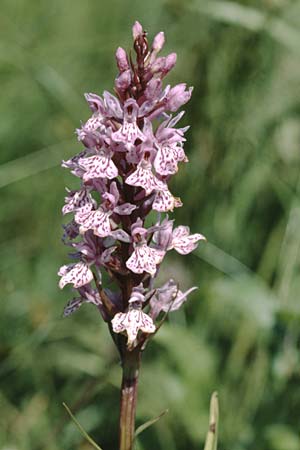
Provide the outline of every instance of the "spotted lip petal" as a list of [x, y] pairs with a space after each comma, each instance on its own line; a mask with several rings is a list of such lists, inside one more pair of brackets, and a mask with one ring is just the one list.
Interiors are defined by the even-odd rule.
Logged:
[[112, 328], [115, 333], [121, 333], [125, 331], [127, 333], [128, 339], [127, 344], [129, 348], [133, 346], [138, 334], [139, 329], [146, 334], [154, 333], [156, 328], [154, 324], [152, 319], [140, 309], [131, 309], [126, 313], [117, 313], [112, 320]]
[[176, 207], [181, 207], [182, 203], [179, 197], [174, 197], [168, 189], [166, 187], [166, 190], [162, 191], [158, 191], [155, 196], [154, 201], [152, 205], [153, 210], [160, 212], [165, 212], [172, 211]]
[[148, 273], [152, 276], [154, 276], [156, 272], [156, 265], [162, 260], [161, 254], [156, 251], [156, 249], [151, 248], [146, 245], [148, 244], [143, 244], [139, 245], [136, 245], [134, 250], [132, 254], [126, 263], [127, 268], [131, 270], [132, 272], [140, 274], [144, 272]]
[[89, 212], [86, 214], [81, 214], [80, 212], [75, 215], [75, 220], [80, 226], [80, 233], [82, 234], [91, 229], [93, 230], [94, 234], [100, 237], [105, 237], [110, 235], [111, 231], [110, 216], [112, 213], [111, 211], [105, 212], [100, 209]]
[[73, 284], [74, 288], [78, 288], [87, 284], [93, 280], [93, 274], [89, 267], [85, 262], [79, 262], [75, 264], [71, 264], [67, 266], [63, 266], [58, 273], [59, 275], [63, 275], [59, 283], [59, 287], [62, 289], [67, 284]]
[[95, 131], [99, 128], [105, 128], [103, 124], [104, 117], [101, 113], [97, 112], [92, 115], [92, 116], [84, 125], [84, 130], [87, 131]]
[[71, 212], [78, 210], [80, 210], [84, 212], [88, 212], [89, 211], [93, 208], [94, 202], [90, 193], [88, 189], [84, 188], [83, 188], [78, 191], [68, 193], [70, 195], [65, 198], [66, 203], [62, 209], [62, 211], [64, 215]]
[[153, 190], [165, 190], [166, 188], [164, 183], [157, 178], [156, 178], [151, 169], [151, 165], [146, 164], [140, 163], [135, 172], [132, 173], [126, 180], [126, 184], [133, 186], [142, 187], [145, 191], [146, 195], [150, 195]]
[[129, 98], [124, 105], [124, 118], [123, 123], [119, 130], [113, 133], [112, 137], [115, 142], [122, 142], [125, 144], [133, 144], [138, 139], [142, 140], [140, 141], [145, 141], [145, 136], [139, 128], [137, 124], [138, 106], [135, 100]]
[[156, 172], [163, 176], [175, 174], [178, 170], [178, 161], [176, 153], [171, 146], [166, 145], [162, 145], [158, 147], [158, 150], [154, 161], [154, 165]]
[[111, 159], [110, 155], [106, 154], [104, 152], [100, 155], [95, 155], [90, 157], [79, 159], [79, 166], [86, 171], [83, 175], [83, 180], [88, 181], [95, 178], [105, 178], [112, 179], [118, 177], [118, 170], [117, 168]]

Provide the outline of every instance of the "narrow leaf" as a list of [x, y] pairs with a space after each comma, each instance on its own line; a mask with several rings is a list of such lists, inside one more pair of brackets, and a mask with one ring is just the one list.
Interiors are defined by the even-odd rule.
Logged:
[[166, 414], [168, 413], [168, 409], [167, 409], [162, 412], [156, 417], [146, 422], [137, 428], [135, 432], [135, 438], [146, 429], [154, 424], [159, 420]]
[[103, 450], [97, 444], [88, 434], [77, 420], [67, 405], [63, 402], [63, 405], [66, 410], [73, 421], [81, 433], [90, 444], [97, 450]]
[[209, 431], [208, 429], [204, 450], [217, 450], [218, 430], [219, 409], [218, 400], [218, 396], [217, 392], [214, 392], [211, 397], [210, 406]]

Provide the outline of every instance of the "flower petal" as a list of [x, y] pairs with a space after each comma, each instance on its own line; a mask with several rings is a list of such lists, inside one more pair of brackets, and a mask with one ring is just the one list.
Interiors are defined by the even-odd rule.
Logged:
[[137, 208], [136, 205], [135, 205], [128, 203], [124, 203], [124, 204], [117, 206], [114, 208], [114, 212], [120, 215], [129, 215]]
[[107, 178], [112, 179], [118, 176], [118, 170], [117, 168], [111, 159], [111, 157], [104, 153], [100, 155], [95, 155], [87, 158], [83, 158], [79, 160], [80, 167], [86, 171], [83, 176], [83, 180], [86, 181], [96, 178]]
[[124, 105], [124, 116], [123, 123], [119, 130], [113, 133], [112, 137], [115, 142], [122, 142], [125, 144], [134, 144], [137, 138], [143, 141], [146, 139], [145, 136], [138, 126], [137, 123], [138, 106], [135, 100], [129, 98]]
[[189, 289], [184, 293], [178, 289], [178, 286], [173, 279], [171, 279], [161, 287], [156, 289], [155, 293], [152, 297], [150, 301], [150, 313], [152, 318], [156, 320], [156, 318], [162, 310], [167, 313], [173, 311], [178, 310], [187, 299], [187, 296], [192, 292], [197, 289], [197, 287], [193, 287]]
[[87, 284], [93, 280], [93, 274], [89, 267], [86, 263], [82, 262], [77, 262], [79, 263], [68, 265], [69, 266], [64, 266], [59, 270], [58, 274], [63, 276], [62, 277], [59, 283], [59, 287], [62, 289], [65, 285], [71, 283], [76, 289]]
[[112, 328], [115, 333], [120, 333], [126, 331], [128, 338], [127, 344], [129, 348], [133, 345], [137, 337], [139, 329], [145, 333], [154, 333], [156, 328], [151, 317], [146, 314], [140, 309], [131, 309], [126, 313], [117, 313], [112, 320]]
[[177, 164], [178, 159], [175, 157], [177, 156], [172, 147], [167, 145], [161, 145], [158, 149], [154, 162], [154, 166], [157, 173], [164, 176], [166, 175], [175, 174], [178, 170], [178, 162]]
[[72, 192], [69, 193], [69, 196], [65, 197], [65, 199], [66, 203], [62, 209], [63, 214], [68, 214], [66, 213], [72, 212], [76, 210], [80, 210], [83, 212], [87, 212], [92, 210], [94, 203], [93, 199], [88, 189], [84, 188], [80, 189], [80, 190]]
[[196, 248], [198, 244], [197, 244], [199, 240], [205, 240], [204, 236], [198, 233], [189, 235], [189, 227], [180, 226], [174, 229], [173, 234], [172, 243], [170, 248], [174, 248], [178, 253], [185, 255], [191, 252]]
[[141, 245], [137, 245], [129, 259], [127, 260], [126, 265], [132, 272], [137, 273], [141, 273], [146, 272], [154, 276], [156, 272], [156, 265], [160, 263], [163, 255], [156, 250], [147, 246], [147, 244], [143, 244]]
[[131, 242], [131, 238], [128, 233], [121, 229], [118, 229], [113, 231], [109, 234], [115, 239], [124, 242], [129, 243]]
[[120, 333], [126, 330], [126, 326], [124, 322], [124, 321], [126, 318], [126, 314], [119, 312], [114, 317], [111, 322], [112, 322], [113, 331], [116, 333]]
[[159, 191], [156, 193], [154, 201], [152, 205], [153, 210], [155, 210], [159, 212], [163, 212], [172, 211], [176, 207], [181, 207], [182, 203], [179, 197], [174, 197], [168, 189], [163, 191]]
[[75, 220], [80, 226], [80, 233], [82, 234], [86, 232], [87, 230], [92, 229], [95, 235], [102, 237], [109, 236], [111, 232], [111, 228], [110, 219], [111, 212], [104, 212], [100, 209], [90, 212], [86, 214], [81, 214], [80, 212], [75, 215]]
[[109, 117], [115, 117], [120, 119], [123, 115], [123, 113], [119, 100], [109, 92], [104, 90], [103, 94], [104, 102], [106, 110], [106, 115]]
[[65, 307], [63, 312], [63, 316], [66, 317], [72, 314], [79, 309], [82, 304], [84, 301], [84, 299], [80, 297], [76, 298], [74, 298], [69, 301]]
[[135, 186], [142, 187], [145, 191], [147, 196], [154, 190], [165, 190], [165, 185], [162, 181], [158, 180], [152, 172], [151, 167], [146, 167], [146, 168], [141, 165], [139, 165], [135, 172], [134, 172], [127, 178], [125, 182], [130, 185]]
[[103, 115], [104, 111], [104, 104], [102, 98], [95, 94], [91, 93], [86, 93], [85, 96], [86, 101], [88, 102], [89, 106], [93, 112], [101, 112]]

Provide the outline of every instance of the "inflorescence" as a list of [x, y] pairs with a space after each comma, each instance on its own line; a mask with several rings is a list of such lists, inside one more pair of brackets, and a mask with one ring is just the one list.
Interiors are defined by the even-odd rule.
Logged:
[[[63, 214], [73, 214], [73, 218], [64, 228], [63, 242], [74, 250], [70, 255], [75, 262], [60, 267], [60, 289], [70, 282], [79, 295], [68, 302], [64, 312], [65, 317], [74, 312], [85, 302], [92, 303], [98, 308], [113, 333], [127, 334], [127, 346], [129, 350], [144, 342], [156, 329], [155, 322], [160, 314], [179, 309], [193, 288], [184, 293], [180, 291], [176, 282], [171, 279], [161, 287], [154, 288], [154, 279], [167, 252], [173, 249], [184, 256], [195, 249], [199, 240], [206, 239], [200, 234], [191, 234], [187, 226], [174, 226], [174, 220], [169, 219], [168, 213], [183, 205], [181, 200], [170, 192], [168, 184], [171, 178], [178, 170], [178, 163], [188, 161], [184, 151], [185, 133], [189, 127], [175, 128], [185, 112], [171, 116], [190, 99], [192, 91], [185, 83], [163, 88], [163, 79], [176, 64], [176, 54], [172, 53], [165, 57], [158, 57], [165, 40], [163, 31], [156, 35], [150, 48], [144, 31], [137, 21], [133, 27], [135, 59], [120, 46], [115, 53], [119, 73], [115, 81], [115, 96], [105, 90], [102, 97], [91, 93], [84, 95], [93, 114], [82, 127], [76, 130], [78, 139], [84, 147], [83, 151], [67, 161], [63, 161], [62, 166], [69, 169], [81, 182], [79, 190], [67, 190]], [[102, 274], [104, 270], [119, 288], [114, 291], [102, 286]], [[146, 225], [147, 216], [154, 211], [157, 217], [150, 227]]]

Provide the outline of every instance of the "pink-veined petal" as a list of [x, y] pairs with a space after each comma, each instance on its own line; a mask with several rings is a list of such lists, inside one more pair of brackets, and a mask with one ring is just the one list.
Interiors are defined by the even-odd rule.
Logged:
[[123, 115], [123, 113], [119, 100], [109, 92], [104, 90], [103, 94], [105, 110], [105, 114], [109, 117], [115, 117], [121, 119]]
[[99, 128], [105, 127], [103, 125], [104, 116], [101, 113], [95, 112], [92, 116], [84, 125], [84, 130], [89, 131], [95, 131]]
[[175, 228], [174, 229], [172, 233], [173, 239], [178, 238], [180, 238], [188, 236], [190, 232], [190, 228], [187, 226], [181, 225]]
[[137, 123], [138, 106], [135, 100], [129, 98], [124, 105], [124, 116], [123, 123], [119, 130], [113, 133], [112, 137], [115, 142], [122, 142], [125, 144], [134, 144], [137, 138], [144, 142], [145, 138], [143, 133], [138, 126]]
[[152, 205], [153, 210], [155, 210], [159, 212], [165, 212], [172, 211], [176, 207], [181, 207], [182, 203], [179, 197], [174, 197], [168, 189], [163, 191], [159, 191], [156, 193], [154, 201]]
[[103, 123], [104, 118], [102, 114], [98, 112], [95, 112], [87, 121], [81, 128], [76, 130], [79, 142], [80, 141], [85, 141], [85, 139], [87, 135], [94, 134], [98, 129], [100, 133], [101, 132], [105, 130], [105, 126]]
[[147, 196], [154, 190], [165, 190], [165, 185], [162, 181], [158, 180], [152, 172], [151, 168], [147, 167], [145, 168], [141, 165], [139, 165], [135, 172], [132, 173], [126, 180], [126, 184], [134, 186], [142, 187], [145, 191]]
[[115, 333], [120, 333], [126, 331], [128, 338], [127, 344], [129, 348], [133, 346], [135, 339], [136, 341], [139, 329], [145, 333], [154, 333], [156, 328], [151, 317], [146, 314], [140, 309], [131, 309], [126, 313], [117, 313], [112, 320], [112, 328]]
[[172, 241], [171, 248], [173, 248], [179, 253], [185, 255], [193, 251], [197, 246], [199, 240], [205, 240], [204, 236], [198, 233], [189, 235], [189, 227], [181, 226], [175, 228], [173, 232], [173, 236]]
[[86, 181], [96, 178], [107, 178], [112, 179], [118, 176], [118, 172], [117, 168], [109, 156], [103, 153], [102, 155], [95, 155], [87, 158], [83, 158], [79, 160], [79, 164], [81, 168], [85, 170], [85, 172], [83, 176], [83, 180]]
[[124, 322], [124, 321], [126, 317], [126, 314], [119, 312], [114, 317], [111, 322], [112, 322], [113, 331], [116, 333], [120, 333], [126, 330], [126, 326]]
[[158, 149], [154, 162], [154, 165], [156, 172], [163, 176], [168, 175], [174, 174], [178, 171], [178, 167], [176, 155], [174, 152], [172, 147], [170, 146], [164, 145], [160, 145]]
[[80, 209], [82, 212], [86, 212], [90, 211], [93, 207], [94, 203], [94, 201], [88, 189], [84, 188], [81, 189], [75, 192], [71, 192], [70, 191], [69, 196], [65, 197], [65, 199], [66, 203], [62, 209], [63, 214], [66, 214]]
[[141, 273], [146, 272], [154, 276], [156, 272], [156, 266], [161, 260], [161, 255], [154, 249], [147, 246], [147, 244], [140, 245], [136, 245], [135, 249], [129, 259], [127, 260], [126, 265], [132, 272], [137, 273]]
[[87, 230], [92, 229], [95, 235], [100, 237], [104, 237], [109, 236], [111, 232], [111, 228], [110, 219], [111, 212], [105, 212], [99, 209], [91, 212], [84, 215], [84, 214], [77, 213], [75, 216], [75, 220], [80, 226], [80, 233], [82, 234], [86, 232]]
[[89, 267], [86, 263], [82, 262], [78, 262], [78, 263], [67, 266], [63, 266], [58, 273], [60, 276], [62, 273], [62, 277], [59, 283], [59, 287], [62, 289], [66, 284], [73, 284], [74, 288], [78, 288], [87, 284], [93, 280], [93, 274]]
[[174, 154], [175, 157], [178, 162], [188, 162], [188, 159], [184, 151], [183, 147], [179, 145], [180, 146], [176, 146], [173, 148]]

